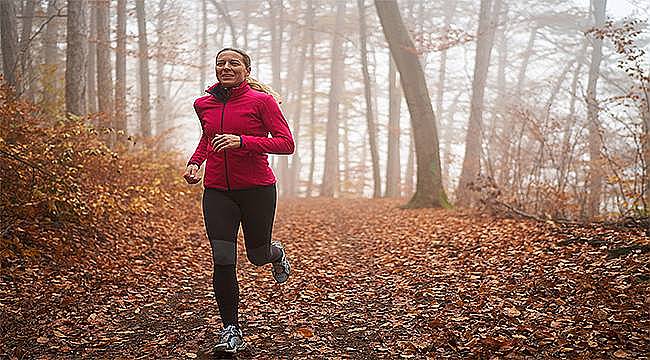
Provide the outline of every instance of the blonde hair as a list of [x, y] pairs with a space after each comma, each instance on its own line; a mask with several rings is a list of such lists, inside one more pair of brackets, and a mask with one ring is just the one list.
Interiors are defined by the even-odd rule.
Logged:
[[249, 75], [246, 79], [246, 80], [251, 88], [258, 91], [263, 92], [270, 95], [281, 105], [282, 101], [280, 94], [271, 87], [270, 86], [265, 84], [250, 76]]

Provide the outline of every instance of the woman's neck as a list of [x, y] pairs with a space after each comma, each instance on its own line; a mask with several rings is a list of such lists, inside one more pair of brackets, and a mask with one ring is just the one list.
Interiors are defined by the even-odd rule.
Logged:
[[241, 82], [237, 84], [233, 85], [227, 87], [222, 85], [223, 88], [230, 90], [236, 88], [237, 88], [242, 85], [242, 84], [244, 81]]

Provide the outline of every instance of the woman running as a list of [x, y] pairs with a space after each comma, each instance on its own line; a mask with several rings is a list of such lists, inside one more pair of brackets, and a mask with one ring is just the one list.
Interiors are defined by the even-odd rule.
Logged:
[[215, 351], [234, 353], [244, 348], [245, 344], [238, 320], [239, 289], [236, 274], [236, 251], [238, 228], [242, 226], [247, 257], [253, 265], [260, 266], [271, 263], [273, 276], [278, 283], [286, 282], [291, 271], [283, 245], [271, 241], [276, 204], [276, 179], [268, 163], [267, 154], [293, 154], [294, 142], [288, 125], [270, 88], [250, 78], [251, 59], [243, 50], [225, 48], [217, 53], [215, 70], [218, 82], [207, 90], [208, 95], [199, 98], [193, 103], [202, 127], [202, 135], [195, 151], [188, 163], [183, 176], [189, 184], [196, 184], [201, 180], [198, 171], [202, 163], [206, 161], [204, 176], [203, 213], [207, 235], [211, 245], [213, 261], [213, 287], [223, 326]]

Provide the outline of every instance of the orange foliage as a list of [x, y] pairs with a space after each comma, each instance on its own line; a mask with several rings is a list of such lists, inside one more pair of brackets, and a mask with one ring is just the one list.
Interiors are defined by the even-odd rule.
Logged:
[[[82, 234], [97, 234], [115, 238], [136, 236], [157, 221], [180, 217], [168, 214], [178, 206], [182, 209], [198, 204], [196, 196], [187, 196], [191, 191], [180, 176], [181, 161], [176, 153], [160, 151], [146, 145], [136, 147], [132, 144], [122, 143], [113, 150], [106, 145], [103, 134], [80, 118], [54, 118], [41, 115], [38, 109], [28, 104], [14, 100], [9, 90], [3, 87], [0, 91], [1, 116], [0, 165], [2, 191], [0, 195], [0, 213], [2, 220], [2, 260], [30, 250], [32, 246], [38, 248], [52, 241], [38, 228], [72, 226]], [[27, 244], [25, 239], [33, 237], [36, 242]], [[193, 194], [198, 196], [199, 189], [195, 186]]]

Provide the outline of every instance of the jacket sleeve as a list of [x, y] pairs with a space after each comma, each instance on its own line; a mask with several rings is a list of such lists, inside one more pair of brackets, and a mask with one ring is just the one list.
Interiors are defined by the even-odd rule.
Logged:
[[241, 135], [242, 144], [242, 148], [252, 151], [261, 153], [280, 154], [293, 154], [295, 146], [293, 138], [287, 122], [282, 113], [277, 103], [273, 97], [268, 96], [263, 98], [260, 104], [260, 111], [261, 119], [265, 127], [271, 134], [272, 138], [259, 136]]
[[195, 164], [200, 167], [207, 157], [207, 151], [208, 139], [203, 130], [202, 122], [200, 113], [198, 108], [196, 102], [194, 104], [194, 108], [197, 115], [201, 124], [202, 134], [199, 142], [192, 156], [186, 165]]

